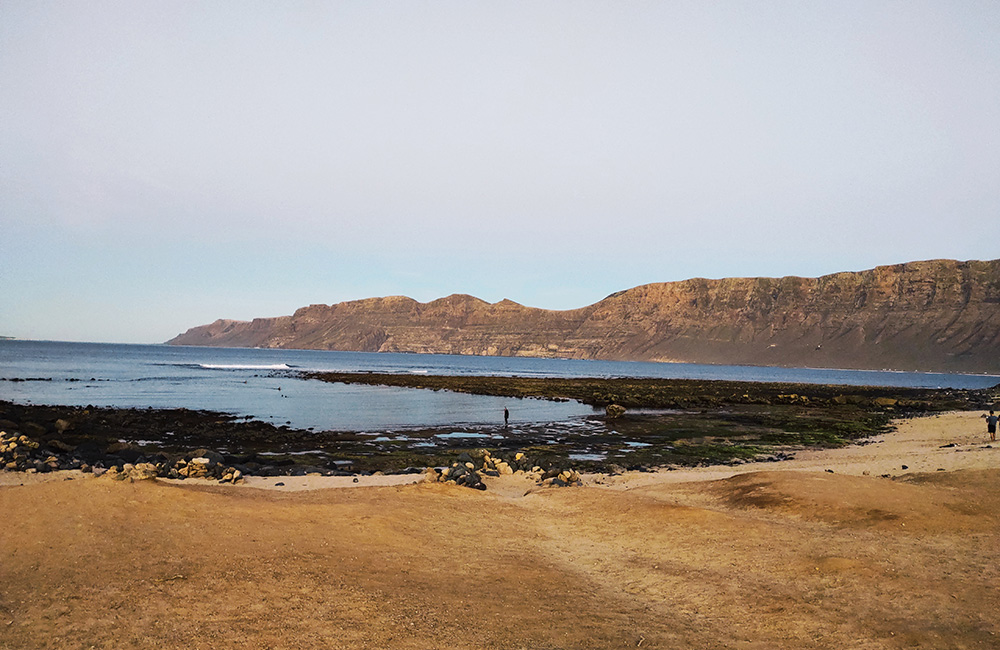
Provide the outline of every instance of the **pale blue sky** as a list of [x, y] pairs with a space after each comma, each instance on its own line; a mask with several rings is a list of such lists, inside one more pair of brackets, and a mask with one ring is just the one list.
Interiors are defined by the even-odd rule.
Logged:
[[0, 1], [0, 334], [29, 338], [157, 343], [212, 319], [287, 315], [299, 306], [398, 293], [424, 301], [457, 292], [555, 309], [578, 308], [632, 285], [697, 277], [817, 275], [924, 258], [993, 259], [1000, 257], [1000, 3], [994, 2], [397, 2], [58, 2]]

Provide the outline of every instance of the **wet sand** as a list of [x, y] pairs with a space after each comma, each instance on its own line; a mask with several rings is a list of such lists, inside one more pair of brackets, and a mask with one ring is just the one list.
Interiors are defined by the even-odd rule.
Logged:
[[245, 485], [227, 486], [189, 480], [124, 483], [64, 472], [40, 475], [0, 473], [0, 586], [0, 648], [431, 648], [994, 648], [1000, 646], [1000, 603], [996, 541], [1000, 536], [1000, 447], [988, 443], [981, 414], [964, 412], [902, 421], [898, 429], [862, 446], [798, 453], [795, 461], [584, 477], [584, 487], [539, 489], [528, 476], [489, 478], [486, 493], [446, 484], [402, 484], [419, 476], [251, 477]]

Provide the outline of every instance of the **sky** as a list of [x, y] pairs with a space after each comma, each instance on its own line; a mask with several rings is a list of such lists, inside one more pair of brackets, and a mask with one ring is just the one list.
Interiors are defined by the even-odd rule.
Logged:
[[527, 1], [158, 2], [3, 0], [0, 4], [0, 335], [37, 339], [156, 343], [218, 318], [246, 319], [289, 314], [303, 305], [403, 294], [425, 302], [457, 292], [551, 309], [579, 308], [634, 285], [699, 277], [814, 276], [918, 259], [1000, 259], [1000, 4], [994, 1], [652, 2]]

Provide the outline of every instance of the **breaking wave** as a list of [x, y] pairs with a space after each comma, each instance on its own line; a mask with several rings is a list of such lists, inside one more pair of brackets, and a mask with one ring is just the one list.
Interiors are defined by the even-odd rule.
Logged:
[[285, 370], [292, 369], [294, 366], [282, 363], [277, 364], [197, 364], [201, 369], [224, 370]]

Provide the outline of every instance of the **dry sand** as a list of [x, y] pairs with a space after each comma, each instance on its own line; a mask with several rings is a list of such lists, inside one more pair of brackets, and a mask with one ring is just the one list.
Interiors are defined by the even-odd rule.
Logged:
[[252, 479], [246, 486], [222, 486], [194, 481], [121, 483], [70, 473], [44, 475], [0, 474], [0, 648], [672, 648], [1000, 648], [1000, 568], [1000, 446], [988, 447], [980, 413], [956, 413], [902, 422], [898, 430], [865, 446], [801, 453], [791, 462], [587, 478], [583, 488], [539, 489], [523, 475], [490, 480], [487, 493], [448, 485], [400, 484], [417, 477], [301, 478]]

